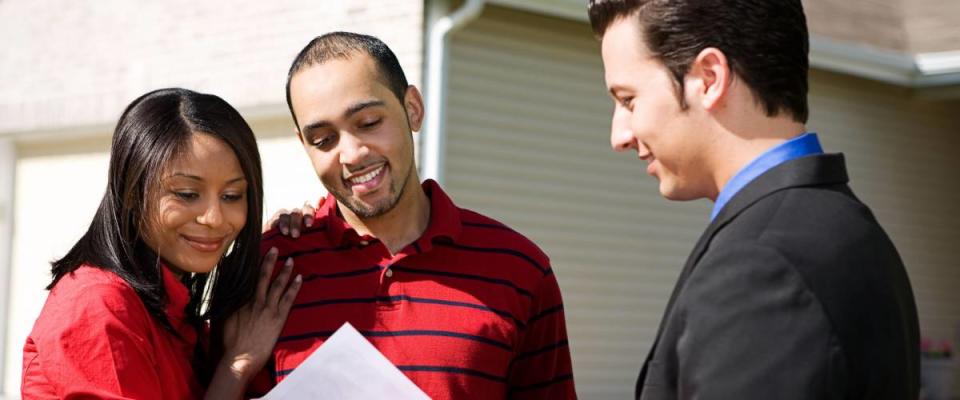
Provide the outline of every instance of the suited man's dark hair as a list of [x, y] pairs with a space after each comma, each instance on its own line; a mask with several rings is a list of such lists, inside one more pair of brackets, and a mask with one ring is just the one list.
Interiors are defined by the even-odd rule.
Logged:
[[[338, 31], [325, 34], [317, 37], [310, 41], [296, 56], [289, 70], [286, 83], [286, 101], [295, 124], [299, 132], [299, 124], [291, 102], [290, 83], [295, 74], [306, 68], [335, 59], [348, 59], [359, 54], [365, 54], [373, 60], [379, 73], [377, 77], [397, 98], [402, 105], [409, 84], [395, 54], [386, 44], [376, 37], [355, 33]], [[337, 79], [336, 76], [329, 79]]]
[[797, 122], [806, 123], [809, 113], [807, 100], [809, 63], [808, 59], [809, 43], [807, 26], [801, 0], [589, 0], [588, 12], [593, 30], [601, 38], [611, 24], [623, 18], [635, 18], [639, 24], [643, 42], [651, 53], [667, 67], [673, 77], [681, 106], [687, 108], [683, 97], [684, 79], [697, 55], [704, 49], [710, 47], [716, 48], [724, 53], [735, 76], [744, 81], [769, 117], [785, 112]]
[[197, 328], [203, 320], [221, 321], [252, 299], [259, 272], [259, 242], [261, 237], [262, 191], [261, 164], [254, 134], [238, 112], [226, 102], [217, 96], [175, 88], [152, 91], [133, 101], [123, 113], [115, 129], [111, 144], [107, 189], [91, 224], [86, 232], [64, 257], [52, 263], [52, 281], [47, 288], [52, 289], [58, 281], [81, 266], [88, 265], [113, 272], [132, 287], [154, 320], [171, 333], [178, 335], [164, 312], [168, 301], [162, 277], [161, 262], [156, 251], [148, 246], [142, 239], [149, 207], [157, 207], [148, 200], [158, 185], [165, 167], [188, 149], [194, 134], [205, 134], [217, 138], [234, 151], [247, 182], [247, 221], [214, 273], [208, 274], [184, 274], [183, 281], [191, 294], [186, 314]]

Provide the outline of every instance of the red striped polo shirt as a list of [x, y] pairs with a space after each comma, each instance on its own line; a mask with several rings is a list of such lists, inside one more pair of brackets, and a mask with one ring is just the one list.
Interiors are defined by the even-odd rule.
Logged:
[[277, 263], [294, 256], [296, 272], [303, 275], [304, 282], [266, 370], [251, 386], [252, 395], [263, 393], [290, 373], [346, 321], [352, 324], [411, 380], [434, 399], [497, 398], [576, 399], [560, 290], [546, 255], [528, 239], [495, 220], [456, 206], [435, 182], [427, 180], [422, 186], [431, 201], [430, 223], [421, 237], [393, 256], [377, 238], [358, 235], [338, 213], [336, 200], [330, 195], [318, 207], [314, 225], [295, 240], [269, 231], [264, 237], [263, 250], [276, 246], [281, 252]]

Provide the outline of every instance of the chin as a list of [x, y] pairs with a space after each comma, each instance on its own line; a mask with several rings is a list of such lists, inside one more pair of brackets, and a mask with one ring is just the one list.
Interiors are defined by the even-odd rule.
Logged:
[[693, 193], [690, 191], [669, 182], [661, 181], [659, 188], [661, 196], [672, 201], [689, 201], [699, 199], [704, 197]]

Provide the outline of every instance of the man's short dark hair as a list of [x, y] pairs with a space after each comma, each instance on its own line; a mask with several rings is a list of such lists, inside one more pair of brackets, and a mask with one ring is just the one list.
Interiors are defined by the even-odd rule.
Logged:
[[[402, 104], [408, 86], [408, 82], [396, 56], [386, 44], [379, 39], [372, 36], [348, 32], [332, 32], [317, 37], [310, 41], [299, 53], [294, 60], [289, 70], [286, 83], [286, 100], [295, 124], [299, 131], [299, 125], [292, 106], [290, 91], [290, 83], [293, 76], [300, 71], [308, 67], [326, 62], [332, 59], [348, 59], [358, 54], [366, 54], [374, 60], [378, 73], [378, 78], [389, 88]], [[336, 76], [329, 79], [337, 79]]]
[[684, 78], [699, 52], [708, 47], [716, 48], [724, 53], [735, 76], [744, 81], [767, 114], [772, 117], [786, 111], [796, 122], [806, 123], [809, 114], [807, 100], [809, 63], [808, 59], [809, 43], [807, 27], [801, 0], [589, 0], [588, 11], [593, 31], [601, 38], [612, 23], [622, 18], [637, 18], [647, 48], [673, 75], [682, 107], [687, 107], [683, 97]]

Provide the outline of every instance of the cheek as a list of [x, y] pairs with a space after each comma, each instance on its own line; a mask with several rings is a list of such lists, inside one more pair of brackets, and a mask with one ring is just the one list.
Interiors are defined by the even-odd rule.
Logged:
[[155, 251], [163, 251], [175, 244], [178, 235], [177, 230], [190, 221], [190, 214], [189, 210], [170, 201], [161, 200], [158, 207], [153, 212], [146, 216], [146, 221], [145, 242]]
[[154, 226], [160, 235], [167, 236], [176, 234], [177, 229], [186, 224], [191, 220], [192, 213], [189, 208], [179, 205], [172, 201], [161, 201], [154, 219]]
[[341, 174], [338, 164], [332, 154], [315, 151], [307, 151], [312, 165], [318, 177], [325, 180], [329, 177], [338, 176]]
[[248, 209], [245, 198], [243, 201], [231, 204], [225, 208], [227, 214], [226, 217], [232, 227], [235, 235], [239, 233], [247, 223]]

